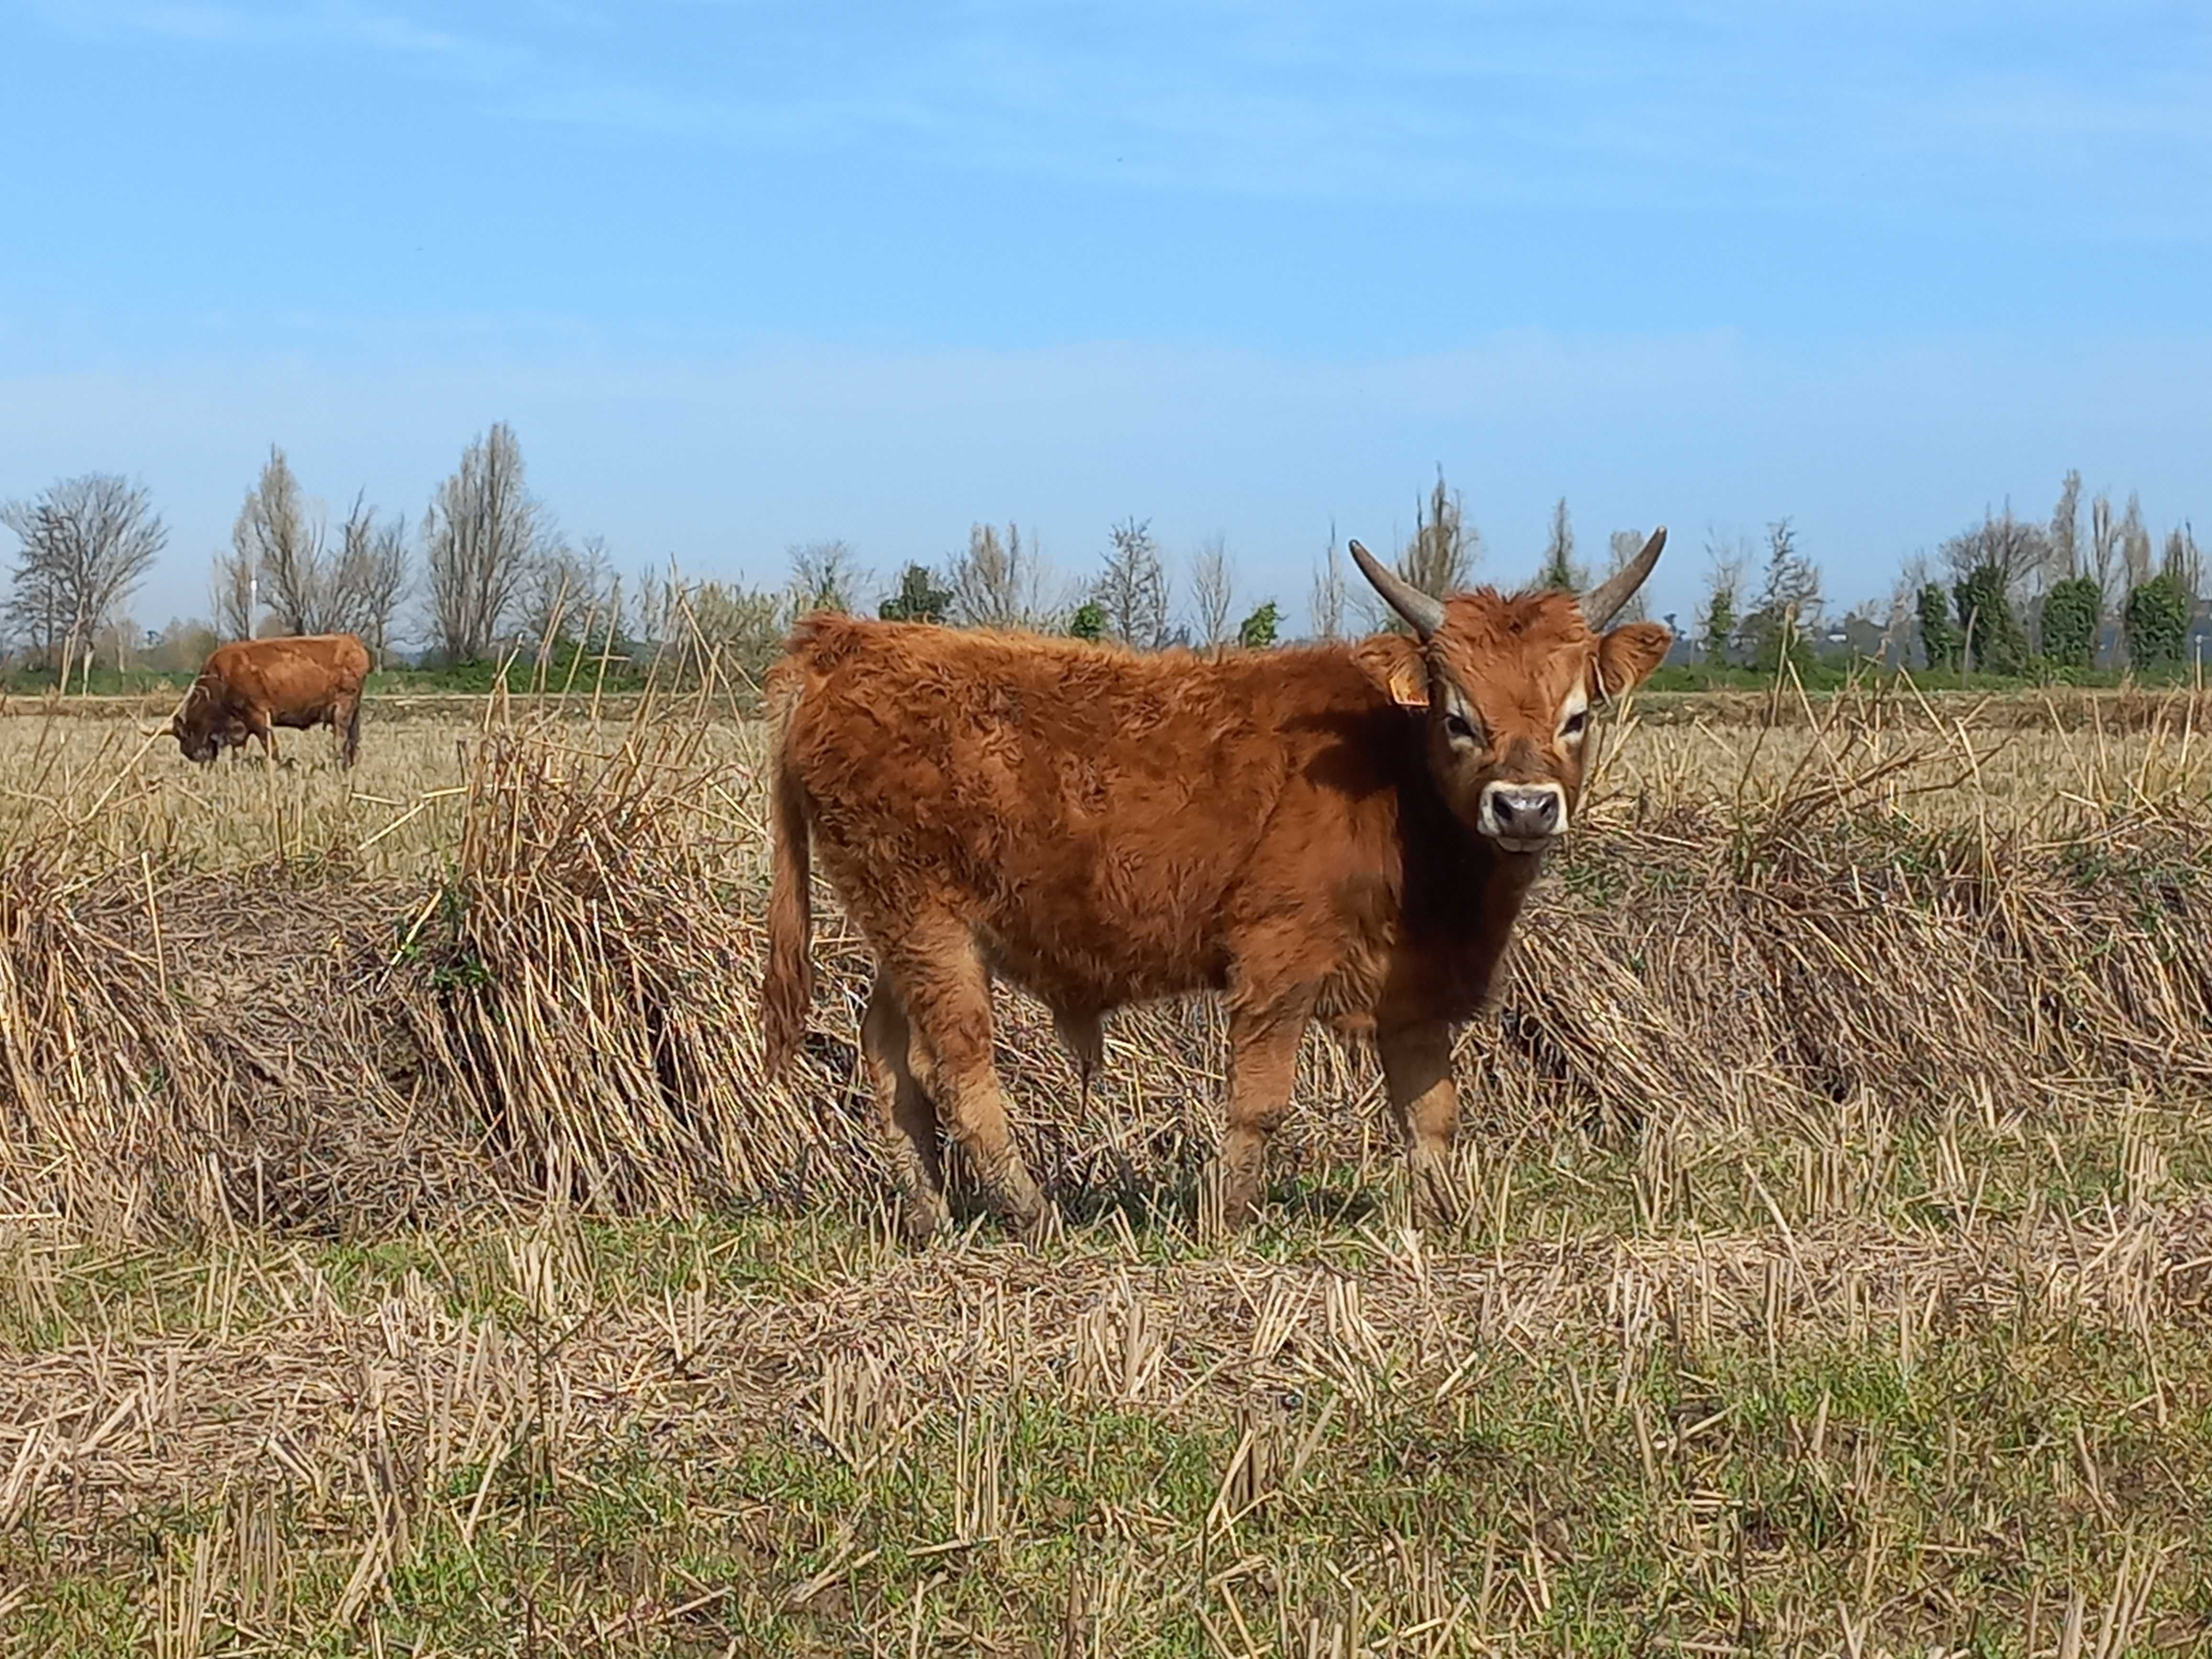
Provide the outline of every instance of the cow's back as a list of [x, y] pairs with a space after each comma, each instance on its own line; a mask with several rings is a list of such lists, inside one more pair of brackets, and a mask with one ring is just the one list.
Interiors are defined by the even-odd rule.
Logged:
[[218, 647], [207, 660], [201, 679], [232, 705], [248, 704], [276, 717], [320, 719], [335, 707], [359, 698], [370, 666], [366, 646], [354, 635], [331, 635], [275, 637], [233, 642]]
[[1144, 655], [1077, 642], [817, 617], [802, 624], [776, 677], [785, 761], [806, 791], [816, 840], [829, 872], [861, 927], [877, 939], [920, 917], [954, 916], [981, 935], [1002, 968], [1060, 1006], [1100, 1007], [1220, 982], [1239, 906], [1271, 902], [1249, 890], [1272, 855], [1268, 831], [1289, 795], [1299, 817], [1313, 814], [1315, 755], [1345, 748], [1345, 738], [1310, 714], [1336, 703], [1372, 704], [1371, 688], [1343, 653], [1237, 653], [1211, 662], [1180, 652]]

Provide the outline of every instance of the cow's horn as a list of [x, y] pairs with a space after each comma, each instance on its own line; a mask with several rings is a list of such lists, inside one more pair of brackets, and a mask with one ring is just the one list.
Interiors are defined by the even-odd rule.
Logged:
[[1587, 624], [1594, 630], [1604, 629], [1644, 583], [1656, 562], [1668, 535], [1663, 526], [1655, 530], [1639, 553], [1624, 567], [1580, 600]]
[[1389, 604], [1409, 624], [1422, 641], [1426, 641], [1444, 619], [1443, 602], [1418, 588], [1376, 560], [1356, 538], [1348, 543], [1348, 548], [1363, 574]]

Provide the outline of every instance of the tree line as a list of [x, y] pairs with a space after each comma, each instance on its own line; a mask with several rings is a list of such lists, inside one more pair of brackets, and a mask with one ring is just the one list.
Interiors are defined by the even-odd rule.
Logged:
[[[191, 670], [221, 639], [343, 630], [361, 635], [383, 666], [411, 639], [441, 665], [591, 652], [626, 674], [702, 649], [742, 678], [757, 678], [798, 615], [823, 607], [947, 625], [1059, 633], [1142, 649], [1271, 647], [1286, 631], [1278, 599], [1245, 592], [1224, 537], [1211, 536], [1176, 560], [1140, 517], [1112, 524], [1088, 576], [1065, 572], [1048, 558], [1035, 532], [980, 522], [942, 562], [908, 561], [880, 584], [848, 544], [834, 538], [791, 546], [781, 583], [688, 580], [648, 569], [625, 580], [598, 537], [572, 541], [532, 492], [514, 431], [500, 422], [471, 441], [417, 520], [376, 507], [360, 491], [336, 526], [274, 445], [241, 502], [228, 547], [212, 562], [210, 615], [142, 635], [124, 612], [169, 538], [143, 486], [106, 473], [62, 480], [33, 498], [0, 504], [0, 522], [17, 538], [0, 639], [14, 663], [69, 678], [95, 665]], [[1786, 517], [1770, 525], [1762, 547], [1710, 534], [1705, 588], [1680, 648], [1710, 665], [1765, 671], [1828, 655], [2003, 675], [2110, 666], [2150, 668], [2185, 660], [2205, 574], [2191, 526], [2174, 527], [2157, 549], [2135, 497], [2119, 510], [2101, 493], [2083, 507], [2081, 475], [2069, 472], [2048, 521], [2021, 520], [2008, 507], [1904, 563], [1889, 595], [1829, 619], [1819, 569]], [[1445, 595], [1483, 579], [1484, 539], [1439, 469], [1395, 559], [1399, 573], [1427, 592]], [[1307, 593], [1310, 636], [1322, 640], [1403, 626], [1359, 583], [1348, 583], [1333, 527]], [[1583, 556], [1566, 500], [1556, 502], [1533, 580], [1573, 592], [1619, 568], [1644, 543], [1637, 528], [1613, 531], [1595, 562]]]
[[[1769, 525], [1763, 550], [1710, 537], [1705, 588], [1692, 632], [1695, 650], [1706, 664], [1774, 671], [1785, 658], [1801, 665], [1828, 650], [1898, 667], [2014, 677], [2106, 670], [2164, 671], [2191, 662], [2192, 638], [2212, 623], [2205, 603], [2203, 557], [2187, 520], [2155, 539], [2133, 494], [2118, 510], [2106, 492], [2084, 505], [2081, 473], [2069, 471], [2048, 520], [2021, 519], [2008, 503], [1942, 542], [1934, 557], [1918, 552], [1903, 561], [1887, 596], [1850, 609], [1837, 623], [1826, 617], [1819, 567], [1802, 551], [1789, 519]], [[1756, 562], [1762, 571], [1755, 593], [1747, 587], [1747, 573]]]

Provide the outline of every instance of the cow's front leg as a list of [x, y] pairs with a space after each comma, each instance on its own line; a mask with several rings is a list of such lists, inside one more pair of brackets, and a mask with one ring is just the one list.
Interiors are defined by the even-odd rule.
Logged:
[[1255, 1008], [1232, 1007], [1230, 1018], [1231, 1048], [1227, 1125], [1216, 1176], [1221, 1225], [1226, 1230], [1243, 1226], [1249, 1218], [1263, 1191], [1267, 1147], [1289, 1111], [1299, 1046], [1309, 1016], [1309, 1003], [1301, 1000], [1290, 1006], [1274, 1005]]
[[1449, 1025], [1442, 1022], [1425, 1022], [1411, 1025], [1383, 1028], [1378, 1034], [1378, 1044], [1393, 1115], [1405, 1145], [1414, 1220], [1423, 1225], [1447, 1225], [1455, 1218], [1459, 1206], [1451, 1180], [1450, 1153], [1457, 1121], [1457, 1100], [1451, 1073], [1451, 1037]]

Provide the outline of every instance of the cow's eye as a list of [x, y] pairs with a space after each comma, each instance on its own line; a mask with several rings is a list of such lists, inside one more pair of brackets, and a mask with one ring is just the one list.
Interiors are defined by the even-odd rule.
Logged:
[[1474, 729], [1468, 720], [1457, 713], [1446, 714], [1444, 723], [1448, 737], [1455, 743], [1472, 743], [1475, 738]]
[[1562, 737], [1571, 738], [1580, 735], [1586, 727], [1589, 717], [1587, 711], [1578, 711], [1564, 720], [1560, 729]]

